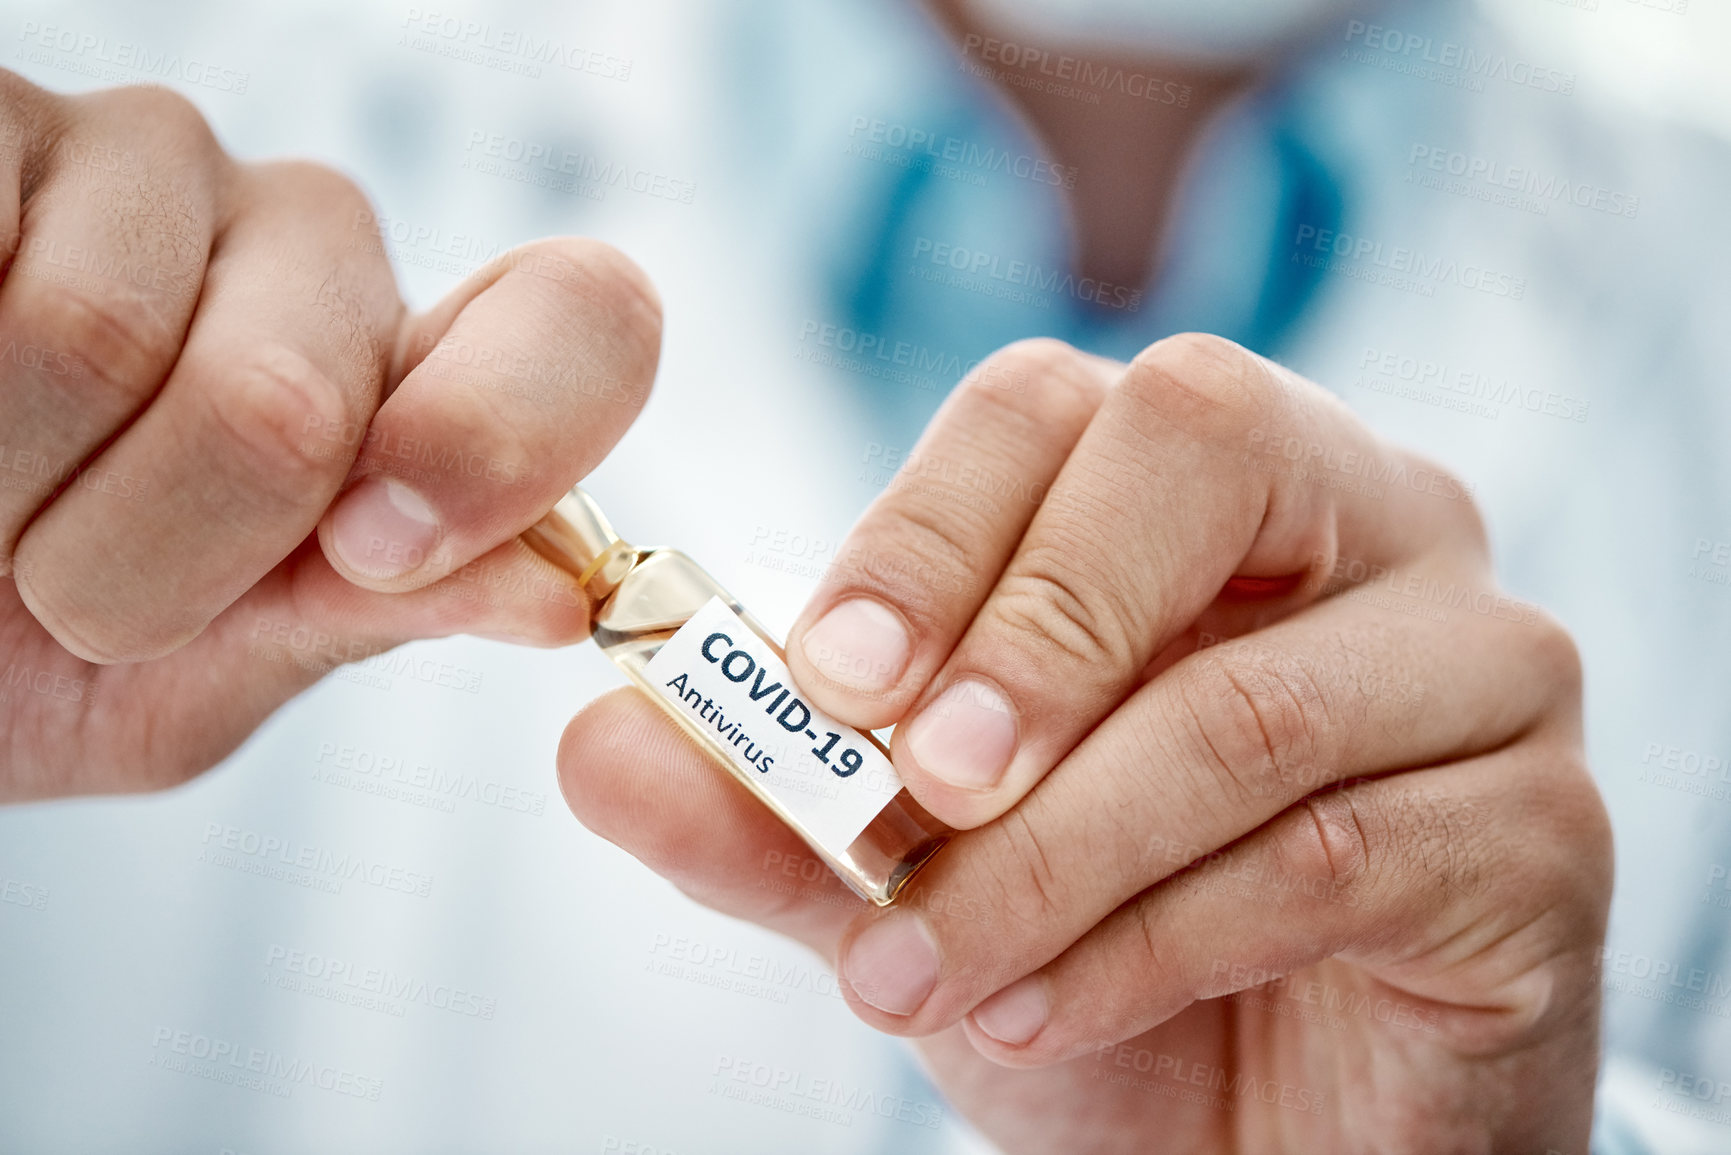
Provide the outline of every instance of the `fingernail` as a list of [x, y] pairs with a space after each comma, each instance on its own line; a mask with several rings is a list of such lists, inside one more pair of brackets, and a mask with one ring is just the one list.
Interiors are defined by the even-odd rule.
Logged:
[[438, 515], [426, 501], [408, 487], [395, 480], [374, 476], [363, 480], [339, 501], [332, 516], [331, 537], [335, 551], [343, 563], [355, 572], [372, 578], [393, 579], [421, 567], [440, 535]]
[[801, 648], [808, 662], [832, 680], [864, 694], [882, 694], [895, 686], [906, 666], [912, 645], [901, 617], [884, 605], [870, 598], [854, 597], [833, 606], [804, 636]]
[[938, 958], [936, 946], [917, 915], [899, 912], [873, 924], [853, 942], [844, 960], [843, 971], [849, 983], [862, 1000], [881, 1011], [900, 1016], [910, 1015], [920, 1007], [935, 986], [938, 978]]
[[1013, 1046], [1019, 1046], [1029, 1042], [1047, 1022], [1049, 1008], [1044, 982], [1037, 976], [1028, 976], [991, 996], [973, 1010], [972, 1018], [980, 1030], [1000, 1042]]
[[954, 786], [978, 790], [995, 786], [1007, 769], [1016, 748], [1016, 723], [1009, 704], [997, 690], [982, 682], [966, 678], [950, 686], [911, 723], [907, 741], [909, 751], [924, 771]]

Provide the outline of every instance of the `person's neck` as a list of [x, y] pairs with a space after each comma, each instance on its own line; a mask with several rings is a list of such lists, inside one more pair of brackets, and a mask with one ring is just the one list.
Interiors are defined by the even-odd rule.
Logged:
[[1102, 92], [1099, 105], [1055, 93], [1012, 89], [1009, 96], [1059, 164], [1075, 169], [1074, 183], [1067, 193], [1079, 274], [1120, 286], [1139, 289], [1151, 278], [1175, 207], [1179, 183], [1193, 149], [1213, 115], [1250, 82], [1250, 72], [1220, 73], [1129, 58], [1089, 61], [1111, 75], [1121, 68], [1126, 77], [1139, 73], [1175, 95], [1170, 105], [1116, 91]]
[[984, 39], [994, 32], [974, 26], [967, 6], [957, 0], [932, 0], [932, 12], [975, 73], [998, 78], [994, 85], [1064, 169], [1079, 274], [1120, 286], [1139, 289], [1153, 274], [1189, 154], [1214, 114], [1256, 78], [1253, 66], [1208, 66], [1166, 58], [1019, 43], [1012, 57], [1045, 50], [1045, 57], [1011, 67], [1000, 40], [992, 51]]

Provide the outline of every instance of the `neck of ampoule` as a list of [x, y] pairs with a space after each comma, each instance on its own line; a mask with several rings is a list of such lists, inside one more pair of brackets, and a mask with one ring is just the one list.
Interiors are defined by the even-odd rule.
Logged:
[[575, 486], [542, 520], [521, 535], [525, 543], [538, 554], [572, 575], [598, 611], [611, 598], [621, 582], [643, 555], [643, 551], [618, 536], [593, 498]]

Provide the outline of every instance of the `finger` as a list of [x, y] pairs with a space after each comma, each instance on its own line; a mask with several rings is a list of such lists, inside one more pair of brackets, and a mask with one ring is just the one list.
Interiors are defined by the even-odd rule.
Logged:
[[1313, 483], [1322, 468], [1265, 470], [1250, 449], [1269, 442], [1317, 447], [1330, 461], [1399, 462], [1404, 469], [1427, 469], [1379, 442], [1331, 395], [1223, 339], [1192, 336], [1161, 341], [1136, 359], [1072, 454], [987, 601], [895, 737], [892, 756], [913, 793], [939, 818], [965, 828], [1002, 815], [1141, 682], [1152, 660], [1218, 598], [1230, 579], [1300, 576], [1288, 597], [1294, 607], [1318, 596], [1338, 554], [1390, 566], [1442, 541], [1470, 548], [1481, 539], [1476, 516], [1468, 507], [1391, 486], [1385, 492]]
[[[979, 1000], [1054, 958], [1120, 904], [1193, 860], [1241, 838], [1315, 790], [1349, 779], [1472, 756], [1514, 740], [1578, 686], [1578, 659], [1561, 629], [1506, 622], [1474, 614], [1443, 622], [1411, 619], [1332, 599], [1253, 636], [1202, 650], [1143, 687], [1003, 819], [960, 835], [912, 882], [975, 896], [1017, 932], [985, 934], [977, 921], [948, 919], [940, 912], [862, 920], [844, 947], [843, 968], [855, 991], [892, 991], [892, 999], [862, 996], [855, 1009], [879, 1029], [921, 1035], [948, 1025]], [[1417, 685], [1422, 695], [1384, 690]]]
[[28, 145], [12, 158], [4, 198], [20, 211], [0, 225], [20, 231], [15, 255], [0, 287], [0, 347], [29, 353], [0, 361], [0, 424], [11, 466], [0, 494], [0, 573], [9, 572], [15, 546], [32, 517], [159, 389], [174, 363], [197, 301], [209, 246], [221, 218], [229, 164], [191, 103], [163, 88], [132, 88], [54, 99], [10, 77], [0, 94]]
[[624, 687], [594, 700], [570, 722], [561, 740], [558, 759], [561, 788], [573, 811], [586, 827], [628, 852], [701, 903], [797, 939], [829, 960], [847, 920], [866, 906], [785, 824], [697, 747], [694, 741], [636, 690]]
[[235, 182], [241, 210], [215, 243], [200, 306], [178, 363], [156, 401], [28, 529], [17, 550], [30, 569], [18, 588], [32, 611], [70, 651], [97, 662], [136, 661], [160, 656], [186, 643], [308, 537], [340, 488], [360, 438], [333, 436], [334, 431], [361, 430], [377, 404], [402, 312], [390, 268], [380, 256], [345, 246], [346, 226], [367, 203], [357, 188], [333, 172], [309, 164], [275, 164], [249, 170]]
[[879, 728], [896, 721], [943, 662], [1015, 549], [1041, 500], [1121, 368], [1049, 339], [1014, 344], [985, 360], [948, 398], [895, 478], [849, 534], [824, 585], [802, 613], [790, 634], [788, 654], [793, 675], [821, 707], [860, 729]]
[[42, 693], [8, 695], [0, 686], [7, 724], [34, 740], [0, 748], [0, 801], [166, 788], [188, 780], [225, 757], [285, 701], [339, 666], [354, 666], [349, 676], [362, 685], [388, 687], [410, 679], [459, 691], [479, 692], [482, 674], [437, 655], [390, 652], [404, 641], [466, 633], [550, 646], [574, 644], [588, 635], [589, 603], [572, 576], [519, 541], [507, 542], [436, 584], [401, 595], [362, 590], [334, 573], [312, 536], [185, 647], [154, 661], [98, 667], [65, 651], [23, 607], [8, 583], [0, 582], [0, 627], [8, 631], [9, 659]]
[[[1126, 904], [1057, 959], [976, 1006], [966, 1025], [971, 1040], [985, 1056], [1011, 1066], [1044, 1065], [1131, 1037], [1165, 1021], [1194, 1002], [1257, 987], [1325, 959], [1337, 958], [1369, 973], [1329, 1001], [1354, 1029], [1486, 1055], [1528, 1036], [1542, 1015], [1570, 1000], [1550, 1000], [1562, 972], [1588, 984], [1609, 890], [1609, 842], [1604, 813], [1574, 740], [1555, 732], [1551, 737], [1443, 768], [1400, 774], [1313, 796], [1233, 846]], [[1582, 861], [1584, 845], [1605, 851]]]
[[629, 259], [597, 241], [563, 238], [537, 242], [505, 256], [452, 292], [452, 298], [408, 330], [399, 361], [412, 366], [368, 427], [345, 493], [319, 525], [320, 542], [337, 571], [363, 587], [390, 592], [426, 586], [531, 526], [606, 454], [644, 404], [660, 352], [660, 303], [650, 283]]

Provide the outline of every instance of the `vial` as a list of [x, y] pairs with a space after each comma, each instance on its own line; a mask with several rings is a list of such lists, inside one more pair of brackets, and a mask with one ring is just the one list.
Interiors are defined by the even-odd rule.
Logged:
[[674, 549], [636, 547], [618, 537], [594, 500], [576, 487], [540, 522], [521, 536], [539, 554], [574, 575], [591, 600], [593, 639], [630, 679], [718, 763], [783, 820], [859, 895], [880, 906], [891, 903], [910, 876], [942, 846], [952, 832], [920, 806], [902, 784], [881, 741], [827, 716], [793, 684], [782, 647], [741, 604], [690, 558]]

